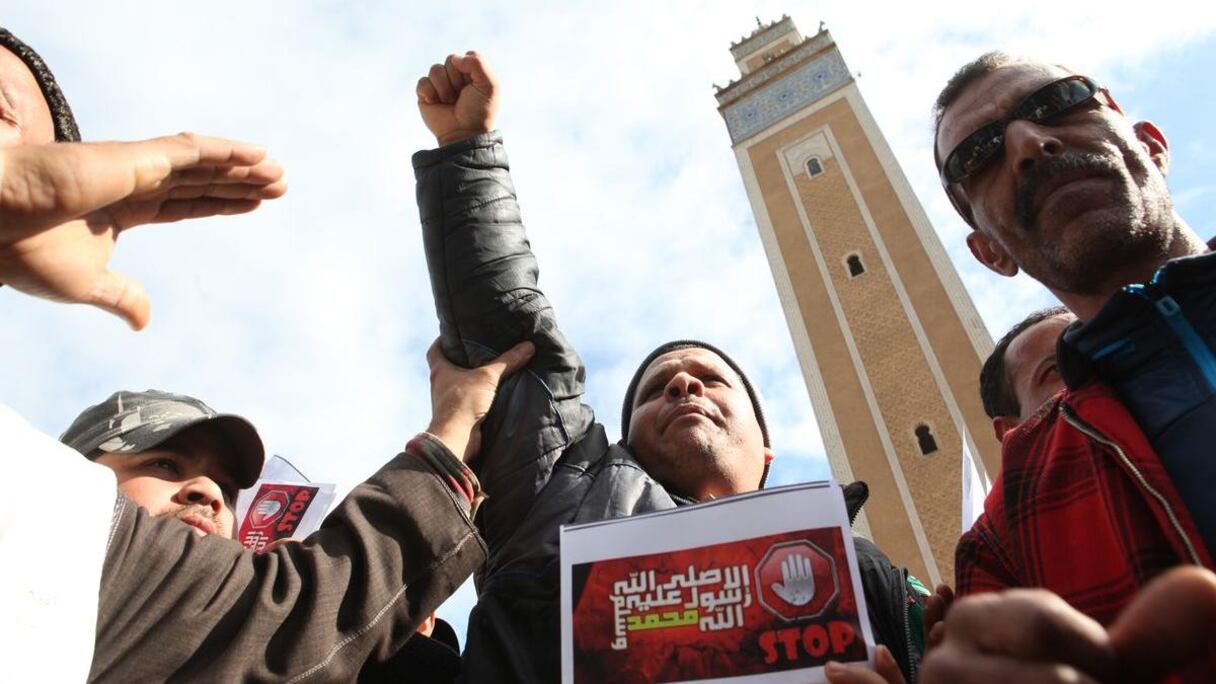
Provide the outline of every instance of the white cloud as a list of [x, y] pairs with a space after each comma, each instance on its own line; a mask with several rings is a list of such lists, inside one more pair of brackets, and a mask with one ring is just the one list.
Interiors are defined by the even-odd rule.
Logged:
[[[3, 399], [43, 429], [56, 434], [80, 409], [116, 389], [154, 387], [197, 394], [220, 409], [242, 412], [258, 423], [271, 450], [289, 457], [311, 476], [353, 487], [427, 423], [429, 402], [423, 353], [436, 331], [418, 232], [409, 154], [431, 143], [413, 108], [413, 86], [419, 75], [448, 52], [479, 48], [498, 70], [506, 94], [500, 119], [545, 287], [556, 305], [565, 331], [591, 364], [589, 401], [615, 436], [621, 395], [637, 361], [662, 340], [692, 336], [716, 342], [737, 358], [765, 394], [779, 456], [775, 478], [784, 482], [826, 475], [822, 444], [710, 85], [738, 76], [726, 47], [755, 24], [790, 10], [805, 33], [827, 21], [878, 120], [991, 329], [997, 333], [1050, 298], [1032, 281], [1000, 281], [973, 265], [961, 242], [965, 230], [944, 201], [931, 166], [928, 112], [935, 92], [958, 65], [992, 46], [1040, 55], [1104, 75], [1115, 87], [1152, 77], [1151, 60], [1211, 33], [1216, 21], [1209, 5], [1155, 2], [1150, 23], [1131, 4], [1036, 3], [997, 10], [975, 3], [722, 3], [506, 3], [452, 13], [435, 3], [300, 4], [283, 1], [251, 4], [27, 3], [7, 10], [6, 25], [41, 51], [58, 75], [88, 138], [137, 138], [189, 129], [264, 142], [288, 169], [291, 192], [256, 214], [236, 219], [140, 229], [124, 237], [116, 267], [143, 280], [153, 296], [154, 318], [148, 332], [133, 336], [117, 322], [78, 308], [38, 306], [0, 289], [0, 343], [11, 359], [0, 367]], [[462, 630], [471, 595], [467, 586], [443, 611]]]

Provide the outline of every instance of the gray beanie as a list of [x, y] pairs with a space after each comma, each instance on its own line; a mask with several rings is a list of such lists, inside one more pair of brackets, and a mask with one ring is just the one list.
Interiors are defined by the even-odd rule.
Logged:
[[[631, 380], [626, 390], [622, 408], [621, 426], [623, 443], [627, 443], [631, 416], [633, 409], [635, 395], [644, 372], [656, 358], [671, 351], [686, 348], [703, 348], [719, 356], [734, 370], [741, 380], [751, 400], [756, 418], [762, 433], [764, 446], [771, 448], [770, 438], [759, 398], [746, 375], [732, 358], [720, 349], [710, 344], [695, 340], [674, 340], [661, 345], [653, 351], [642, 361]], [[763, 488], [768, 476], [771, 464], [766, 462], [759, 487]]]
[[56, 142], [79, 142], [81, 138], [74, 115], [52, 73], [38, 54], [31, 48], [7, 30], [0, 26], [0, 45], [18, 56], [32, 72], [40, 88], [51, 113], [54, 124]]

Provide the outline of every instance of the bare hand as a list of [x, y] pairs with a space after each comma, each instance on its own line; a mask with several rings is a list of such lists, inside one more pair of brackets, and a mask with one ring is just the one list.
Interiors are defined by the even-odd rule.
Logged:
[[428, 350], [427, 358], [431, 373], [432, 420], [427, 432], [440, 439], [458, 457], [467, 462], [478, 451], [480, 444], [480, 424], [492, 405], [498, 386], [502, 379], [523, 368], [531, 358], [535, 348], [530, 341], [521, 342], [486, 364], [476, 368], [467, 369], [454, 365], [443, 356], [438, 339]]
[[9, 148], [0, 152], [0, 282], [33, 296], [96, 306], [122, 317], [136, 330], [147, 324], [150, 306], [146, 292], [137, 282], [106, 269], [120, 232], [137, 225], [253, 211], [263, 199], [279, 198], [286, 190], [280, 165], [265, 160], [265, 150], [249, 144], [185, 133], [133, 143], [67, 143]]
[[1061, 598], [1045, 590], [1025, 589], [968, 597], [953, 604], [945, 619], [945, 634], [941, 644], [928, 653], [921, 669], [921, 682], [1134, 682], [1152, 681], [1191, 662], [1212, 644], [1210, 625], [1216, 618], [1216, 575], [1199, 567], [1181, 567], [1166, 573], [1144, 588], [1122, 612], [1108, 632], [1096, 622], [1067, 605]]
[[937, 645], [944, 636], [944, 620], [955, 598], [953, 591], [947, 584], [941, 584], [936, 587], [934, 594], [927, 597], [923, 617], [924, 642], [927, 650]]
[[449, 55], [444, 64], [434, 64], [427, 75], [419, 80], [416, 87], [419, 109], [424, 122], [442, 147], [492, 130], [498, 106], [498, 93], [497, 80], [477, 52], [470, 51], [463, 55]]
[[829, 682], [833, 684], [905, 684], [905, 680], [897, 662], [889, 650], [884, 645], [877, 645], [875, 653], [875, 667], [872, 671], [868, 666], [856, 665], [847, 665], [836, 662], [828, 662], [825, 667], [825, 674]]

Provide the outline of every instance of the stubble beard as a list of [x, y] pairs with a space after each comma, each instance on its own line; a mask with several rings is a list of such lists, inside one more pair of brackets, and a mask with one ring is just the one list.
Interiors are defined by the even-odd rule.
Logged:
[[[1036, 262], [1020, 265], [1026, 273], [1054, 291], [1086, 296], [1101, 295], [1111, 288], [1145, 279], [1169, 258], [1175, 235], [1172, 201], [1165, 187], [1152, 187], [1154, 180], [1149, 176], [1149, 188], [1140, 187], [1125, 167], [1106, 156], [1089, 153], [1070, 153], [1053, 159], [1045, 164], [1018, 189], [1014, 218], [1039, 246]], [[1058, 229], [1064, 234], [1046, 235], [1031, 203], [1039, 187], [1056, 173], [1072, 170], [1088, 170], [1117, 182], [1117, 194], [1108, 205], [1097, 211], [1086, 212], [1078, 221]]]
[[725, 444], [704, 430], [696, 428], [674, 440], [665, 441], [662, 447], [662, 466], [664, 473], [652, 473], [660, 482], [673, 487], [680, 494], [699, 499], [703, 498], [700, 493], [708, 485], [720, 487], [732, 481], [731, 458], [737, 446], [727, 440]]

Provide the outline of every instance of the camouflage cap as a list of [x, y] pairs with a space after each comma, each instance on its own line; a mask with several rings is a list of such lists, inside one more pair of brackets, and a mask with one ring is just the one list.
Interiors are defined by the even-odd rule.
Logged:
[[88, 408], [80, 414], [60, 437], [60, 441], [78, 451], [91, 460], [104, 453], [138, 453], [152, 449], [188, 428], [203, 424], [214, 427], [233, 448], [233, 457], [229, 461], [234, 471], [230, 473], [240, 488], [248, 488], [258, 479], [265, 457], [264, 446], [253, 425], [241, 416], [218, 413], [201, 401], [188, 396], [153, 390], [141, 392], [118, 391], [104, 401]]

